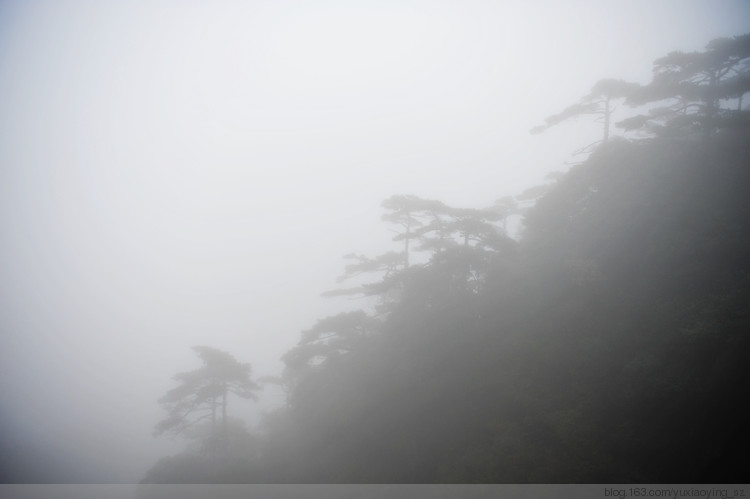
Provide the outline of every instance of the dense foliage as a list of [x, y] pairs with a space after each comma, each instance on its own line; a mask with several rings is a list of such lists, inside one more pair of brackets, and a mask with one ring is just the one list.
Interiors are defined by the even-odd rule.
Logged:
[[[373, 257], [353, 255], [345, 276], [371, 275], [369, 282], [330, 294], [359, 293], [377, 298], [377, 307], [326, 318], [302, 333], [300, 343], [283, 357], [287, 369], [278, 381], [289, 391], [288, 406], [266, 421], [253, 453], [223, 465], [189, 463], [202, 470], [195, 481], [400, 483], [481, 482], [487, 483], [670, 482], [745, 482], [750, 469], [747, 394], [750, 376], [746, 358], [750, 352], [750, 200], [750, 130], [739, 126], [713, 129], [707, 137], [703, 128], [639, 142], [611, 139], [582, 164], [560, 177], [524, 216], [525, 232], [518, 243], [503, 233], [507, 204], [480, 210], [462, 210], [412, 196], [395, 196], [384, 203], [385, 221], [398, 227], [395, 252]], [[191, 481], [173, 457], [148, 475], [151, 482]]]

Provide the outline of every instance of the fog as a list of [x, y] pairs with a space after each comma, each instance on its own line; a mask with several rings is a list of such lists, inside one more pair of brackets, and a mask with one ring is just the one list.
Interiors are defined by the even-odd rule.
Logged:
[[[543, 182], [547, 173], [566, 169], [577, 147], [599, 140], [600, 126], [582, 118], [536, 136], [528, 130], [588, 92], [594, 82], [607, 76], [646, 84], [651, 75], [650, 61], [673, 50], [700, 50], [709, 39], [747, 32], [750, 11], [748, 2], [646, 1], [617, 2], [333, 1], [312, 2], [222, 1], [4, 2], [0, 6], [0, 400], [1, 460], [10, 481], [136, 483], [160, 457], [180, 450], [184, 443], [150, 435], [163, 413], [156, 400], [173, 385], [172, 375], [195, 367], [194, 345], [212, 345], [252, 364], [254, 378], [281, 373], [281, 357], [318, 318], [361, 305], [345, 298], [322, 298], [319, 294], [336, 286], [347, 252], [375, 253], [389, 249], [391, 235], [380, 221], [382, 200], [394, 194], [413, 194], [459, 206], [479, 208]], [[278, 391], [265, 389], [257, 403], [243, 403], [235, 414], [251, 425], [284, 401]]]

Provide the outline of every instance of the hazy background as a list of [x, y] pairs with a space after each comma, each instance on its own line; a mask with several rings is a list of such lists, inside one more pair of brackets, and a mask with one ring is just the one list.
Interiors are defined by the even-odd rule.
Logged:
[[[542, 182], [547, 172], [564, 169], [574, 149], [599, 139], [599, 127], [584, 120], [560, 125], [537, 137], [527, 130], [582, 97], [599, 78], [612, 77], [647, 83], [653, 59], [674, 50], [699, 50], [712, 38], [750, 32], [750, 1], [671, 1], [380, 1], [130, 1], [112, 2], [44, 1], [0, 2], [0, 429], [0, 464], [25, 471], [24, 480], [137, 482], [157, 458], [180, 447], [167, 439], [152, 439], [150, 430], [162, 415], [156, 402], [176, 372], [198, 365], [189, 347], [201, 343], [223, 349], [252, 364], [256, 376], [279, 374], [281, 355], [296, 343], [299, 333], [321, 317], [351, 306], [347, 301], [320, 298], [342, 271], [342, 255], [352, 251], [372, 253], [388, 248], [389, 234], [379, 221], [381, 200], [395, 193], [410, 193], [456, 205], [479, 207]], [[239, 414], [251, 423], [281, 400], [269, 393], [260, 404], [244, 406]]]

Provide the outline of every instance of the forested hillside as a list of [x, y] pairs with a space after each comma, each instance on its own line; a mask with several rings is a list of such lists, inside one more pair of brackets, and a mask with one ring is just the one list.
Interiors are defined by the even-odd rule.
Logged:
[[380, 256], [349, 255], [341, 289], [328, 293], [370, 296], [376, 306], [323, 319], [302, 333], [299, 344], [284, 356], [286, 371], [276, 380], [288, 393], [287, 407], [270, 417], [249, 444], [253, 450], [219, 457], [190, 454], [163, 459], [149, 473], [144, 482], [442, 483], [645, 483], [746, 482], [750, 469], [747, 394], [750, 378], [747, 358], [750, 350], [750, 136], [741, 102], [735, 110], [716, 107], [715, 101], [670, 121], [663, 117], [648, 140], [608, 139], [585, 161], [561, 176], [524, 216], [524, 235], [516, 242], [502, 230], [512, 208], [501, 203], [483, 210], [456, 208], [414, 196], [394, 196], [384, 202], [384, 222], [395, 228], [394, 251]]

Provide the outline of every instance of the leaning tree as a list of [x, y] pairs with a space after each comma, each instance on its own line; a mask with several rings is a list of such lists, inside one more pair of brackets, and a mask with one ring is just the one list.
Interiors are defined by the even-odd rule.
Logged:
[[569, 106], [559, 113], [547, 117], [544, 124], [534, 127], [529, 131], [533, 134], [540, 133], [551, 127], [569, 119], [586, 115], [591, 115], [602, 124], [603, 132], [602, 143], [606, 143], [609, 139], [612, 117], [616, 108], [615, 103], [618, 99], [625, 99], [638, 88], [637, 84], [615, 79], [602, 79], [595, 83], [588, 94], [582, 97], [579, 102]]

